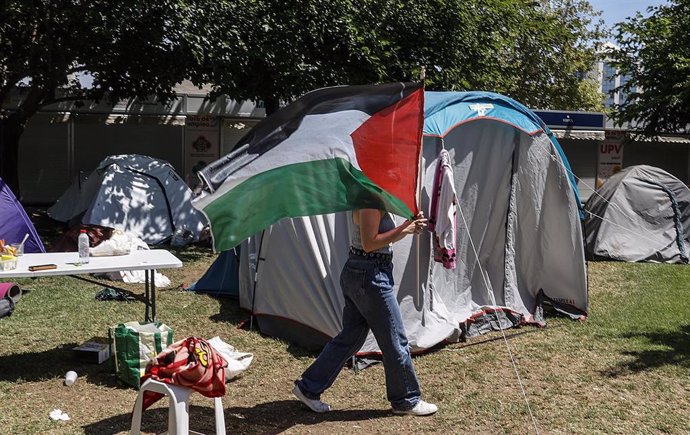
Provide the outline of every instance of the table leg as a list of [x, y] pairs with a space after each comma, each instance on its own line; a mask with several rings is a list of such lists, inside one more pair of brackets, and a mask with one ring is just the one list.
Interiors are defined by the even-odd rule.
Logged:
[[152, 319], [155, 323], [156, 319], [156, 298], [155, 279], [155, 275], [156, 271], [155, 270], [151, 270], [150, 272], [151, 276], [151, 293], [152, 299], [151, 297], [152, 305]]
[[149, 293], [149, 270], [145, 270], [145, 322], [150, 322], [151, 320], [149, 313], [150, 302]]

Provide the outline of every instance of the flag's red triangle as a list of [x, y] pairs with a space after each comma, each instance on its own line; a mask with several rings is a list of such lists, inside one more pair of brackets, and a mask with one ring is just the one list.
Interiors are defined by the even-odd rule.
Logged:
[[423, 87], [398, 102], [374, 114], [351, 134], [358, 163], [363, 172], [369, 179], [388, 192], [403, 201], [414, 214], [418, 213], [416, 193], [423, 123]]

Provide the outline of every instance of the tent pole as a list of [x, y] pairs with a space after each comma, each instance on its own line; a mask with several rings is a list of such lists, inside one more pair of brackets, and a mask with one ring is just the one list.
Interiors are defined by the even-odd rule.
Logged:
[[261, 235], [256, 260], [256, 269], [254, 273], [253, 282], [253, 287], [251, 308], [250, 323], [250, 330], [253, 330], [253, 326], [255, 315], [255, 307], [256, 293], [258, 280], [259, 264], [261, 260], [262, 262], [261, 255], [265, 232], [267, 230], [263, 229]]

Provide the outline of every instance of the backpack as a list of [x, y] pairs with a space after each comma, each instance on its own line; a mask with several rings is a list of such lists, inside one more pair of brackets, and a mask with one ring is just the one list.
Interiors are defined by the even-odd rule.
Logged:
[[6, 296], [1, 299], [0, 300], [0, 318], [2, 318], [11, 315], [14, 310], [16, 305], [13, 299], [8, 296]]

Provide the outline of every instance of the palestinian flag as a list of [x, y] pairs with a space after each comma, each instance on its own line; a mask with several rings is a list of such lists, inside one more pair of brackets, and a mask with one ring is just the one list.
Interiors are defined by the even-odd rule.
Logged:
[[194, 206], [206, 215], [211, 226], [215, 250], [220, 251], [230, 249], [247, 238], [283, 218], [323, 214], [361, 208], [384, 209], [408, 219], [418, 212], [415, 197], [423, 122], [423, 89], [421, 84], [394, 83], [378, 85], [330, 87], [310, 92], [262, 121], [241, 140], [234, 151], [203, 169], [199, 174], [210, 192], [194, 201]]

